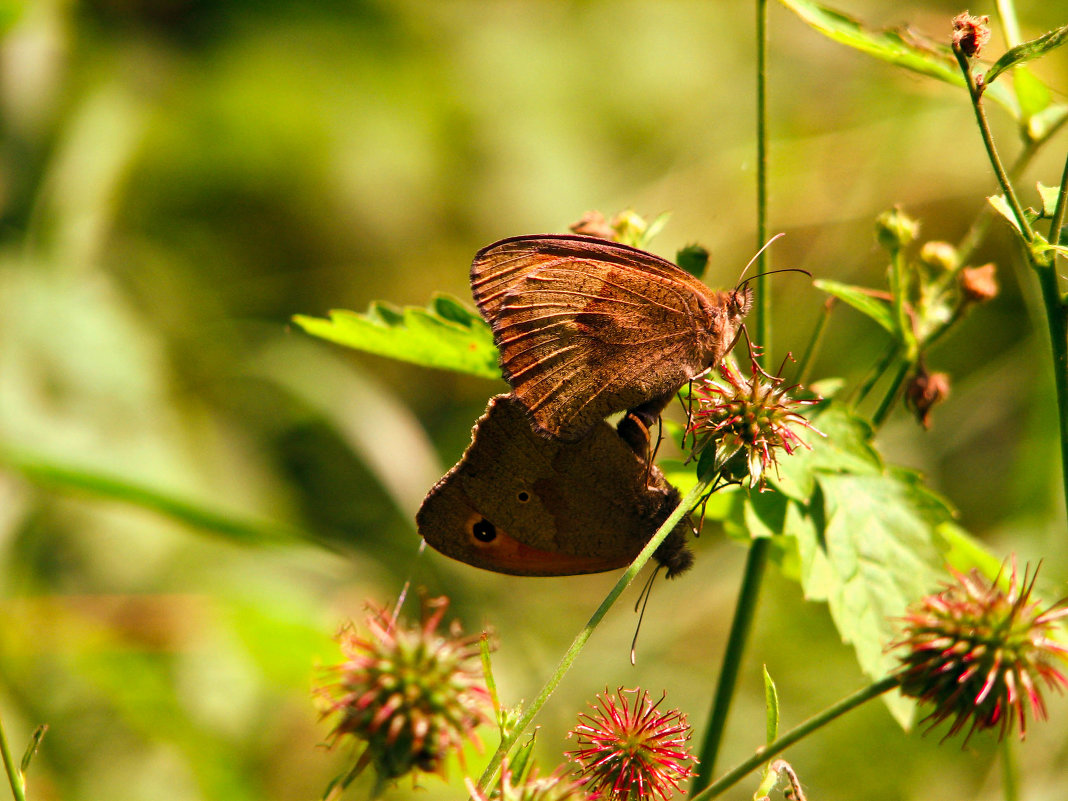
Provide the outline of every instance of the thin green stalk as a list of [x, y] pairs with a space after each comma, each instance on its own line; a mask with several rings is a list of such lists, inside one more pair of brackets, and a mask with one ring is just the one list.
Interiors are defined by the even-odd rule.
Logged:
[[779, 753], [843, 714], [878, 696], [898, 686], [899, 682], [897, 676], [890, 676], [882, 679], [835, 704], [804, 722], [769, 745], [757, 749], [754, 755], [729, 771], [702, 791], [693, 795], [690, 801], [704, 801], [715, 797], [733, 785], [749, 773], [758, 768]]
[[997, 178], [999, 185], [1004, 193], [1028, 245], [1034, 243], [1035, 235], [1028, 222], [999, 156], [988, 123], [982, 98], [982, 92], [973, 74], [967, 57], [958, 45], [954, 45], [953, 50], [966, 81], [972, 101], [973, 109], [988, 156]]
[[873, 425], [877, 430], [885, 421], [893, 407], [905, 378], [914, 365], [909, 360], [903, 360], [900, 365], [878, 408], [872, 418]]
[[[758, 539], [752, 543], [747, 558], [746, 568], [713, 700], [708, 727], [705, 733], [697, 776], [694, 781], [695, 791], [706, 785], [712, 771], [730, 709], [741, 663], [755, 611], [760, 586], [768, 558], [769, 541]], [[758, 247], [763, 247], [768, 232], [767, 67], [767, 0], [756, 0], [756, 73], [757, 193], [757, 229]], [[765, 346], [764, 360], [770, 359], [770, 298], [767, 289], [767, 275], [757, 279], [757, 312], [755, 322], [755, 341]], [[759, 270], [764, 273], [767, 269], [767, 249], [759, 257]]]
[[[757, 75], [756, 81], [757, 195], [757, 249], [764, 248], [768, 238], [768, 183], [767, 110], [767, 0], [756, 0]], [[762, 275], [756, 279], [755, 341], [764, 347], [763, 355], [756, 358], [763, 368], [771, 357], [771, 335], [769, 276]], [[758, 257], [758, 272], [763, 273], [769, 269], [770, 254], [767, 249], [762, 249]]]
[[15, 801], [25, 801], [25, 780], [23, 775], [16, 765], [8, 744], [1, 718], [0, 720], [0, 750], [9, 782]]
[[1016, 756], [1016, 749], [1012, 738], [1007, 737], [1002, 739], [1000, 746], [1002, 761], [1002, 788], [1004, 801], [1019, 801], [1019, 777], [1018, 764]]
[[891, 342], [881, 360], [869, 370], [866, 378], [854, 392], [851, 402], [854, 406], [859, 406], [882, 377], [890, 366], [898, 357], [900, 350], [898, 342]]
[[803, 385], [807, 382], [813, 361], [822, 344], [829, 320], [831, 311], [836, 304], [836, 300], [833, 296], [827, 298], [824, 304], [823, 311], [819, 317], [805, 352], [798, 364], [798, 371], [795, 383]]
[[478, 787], [484, 791], [496, 775], [503, 759], [515, 744], [554, 691], [570, 668], [595, 629], [622, 593], [631, 583], [666, 537], [709, 488], [708, 480], [699, 480], [622, 575], [579, 633], [538, 695], [517, 721], [510, 734], [502, 739], [479, 780]]
[[698, 758], [698, 773], [693, 783], [692, 793], [699, 793], [709, 785], [724, 732], [748, 636], [751, 629], [770, 545], [770, 538], [762, 537], [753, 540], [748, 553], [745, 571], [739, 593], [710, 713], [710, 717]]

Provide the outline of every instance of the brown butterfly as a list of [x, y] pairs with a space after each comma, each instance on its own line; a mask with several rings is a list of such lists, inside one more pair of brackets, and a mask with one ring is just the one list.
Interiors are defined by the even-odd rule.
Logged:
[[479, 251], [471, 268], [472, 293], [482, 315], [490, 324], [500, 353], [503, 374], [539, 429], [565, 441], [576, 441], [607, 415], [628, 409], [647, 427], [686, 381], [720, 361], [734, 343], [742, 320], [753, 302], [750, 286], [715, 292], [672, 263], [641, 250], [599, 238], [571, 235], [538, 235], [506, 238]]
[[[620, 568], [630, 563], [680, 502], [680, 496], [658, 469], [642, 460], [605, 421], [594, 422], [586, 436], [573, 443], [546, 437], [532, 429], [525, 407], [511, 394], [492, 398], [483, 417], [474, 426], [471, 443], [458, 463], [430, 490], [416, 516], [418, 531], [428, 544], [445, 555], [474, 566], [501, 573], [531, 576], [558, 576], [594, 573]], [[692, 524], [685, 517], [656, 551], [654, 556], [672, 577], [688, 568], [694, 558], [684, 542]]]

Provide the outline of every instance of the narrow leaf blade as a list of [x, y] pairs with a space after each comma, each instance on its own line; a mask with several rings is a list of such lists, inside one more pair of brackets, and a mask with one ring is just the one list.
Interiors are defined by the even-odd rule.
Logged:
[[1050, 31], [1035, 39], [1020, 44], [1012, 48], [1002, 55], [988, 71], [985, 76], [985, 82], [988, 86], [1001, 74], [1010, 68], [1039, 57], [1068, 41], [1068, 24]]
[[819, 289], [838, 298], [870, 318], [892, 335], [895, 330], [894, 319], [888, 303], [872, 296], [871, 291], [865, 288], [846, 284], [826, 279], [816, 279], [813, 284]]

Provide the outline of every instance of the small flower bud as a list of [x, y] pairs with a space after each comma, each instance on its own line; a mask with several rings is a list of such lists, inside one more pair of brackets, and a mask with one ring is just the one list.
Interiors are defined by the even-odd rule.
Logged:
[[903, 248], [915, 240], [919, 232], [920, 225], [919, 221], [912, 218], [896, 207], [879, 215], [876, 221], [876, 231], [877, 239], [882, 247], [889, 251], [896, 251]]
[[649, 227], [645, 219], [631, 209], [618, 213], [612, 221], [611, 226], [614, 232], [612, 237], [615, 241], [636, 246], [643, 240]]
[[930, 429], [930, 416], [932, 408], [946, 399], [950, 392], [950, 383], [949, 376], [944, 373], [928, 373], [921, 364], [907, 386], [905, 392], [905, 403], [913, 412], [925, 429]]
[[963, 296], [968, 302], [984, 302], [996, 297], [999, 291], [999, 286], [996, 279], [996, 267], [994, 263], [989, 263], [978, 267], [970, 267], [962, 269], [960, 275], [960, 285]]
[[933, 268], [944, 271], [952, 270], [956, 268], [959, 262], [958, 255], [955, 247], [949, 243], [933, 240], [924, 243], [919, 253], [920, 260], [925, 264]]
[[690, 274], [700, 278], [704, 273], [709, 261], [709, 253], [707, 249], [698, 244], [690, 244], [680, 249], [676, 255], [676, 262], [678, 266]]
[[615, 237], [615, 232], [602, 213], [596, 210], [586, 212], [579, 220], [569, 226], [573, 233], [611, 240]]
[[982, 48], [989, 40], [991, 34], [988, 27], [989, 17], [985, 15], [981, 16], [971, 16], [966, 12], [959, 15], [953, 19], [953, 30], [952, 41], [954, 48], [959, 48], [962, 53], [969, 58], [978, 56]]

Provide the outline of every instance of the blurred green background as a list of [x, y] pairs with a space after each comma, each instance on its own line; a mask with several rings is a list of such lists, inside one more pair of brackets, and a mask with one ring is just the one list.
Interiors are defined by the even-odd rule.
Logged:
[[[696, 239], [712, 251], [711, 285], [731, 284], [755, 250], [753, 10], [742, 2], [297, 2], [293, 0], [9, 0], [0, 7], [0, 712], [17, 752], [39, 722], [52, 727], [29, 774], [32, 799], [291, 799], [317, 797], [349, 755], [316, 747], [327, 736], [309, 697], [317, 665], [338, 661], [333, 631], [371, 600], [387, 604], [407, 581], [450, 596], [468, 632], [491, 625], [501, 638], [494, 669], [505, 704], [532, 697], [615, 576], [521, 580], [480, 572], [431, 553], [418, 557], [413, 515], [428, 487], [458, 458], [487, 399], [505, 385], [381, 360], [314, 341], [289, 325], [290, 315], [363, 308], [374, 298], [421, 306], [438, 289], [468, 300], [467, 267], [476, 249], [506, 235], [562, 231], [588, 209], [674, 215], [653, 248], [665, 255]], [[771, 219], [775, 264], [870, 286], [883, 283], [884, 257], [871, 236], [874, 216], [897, 202], [923, 221], [923, 239], [958, 240], [995, 185], [963, 92], [889, 67], [822, 39], [774, 3], [771, 8]], [[890, 459], [920, 469], [960, 510], [960, 522], [999, 554], [1043, 563], [1046, 585], [1063, 588], [1068, 573], [1045, 336], [1030, 275], [1020, 272], [1004, 226], [996, 226], [979, 259], [998, 261], [1002, 295], [970, 316], [932, 356], [928, 367], [952, 373], [953, 393], [926, 434], [902, 411], [884, 427], [878, 442]], [[692, 573], [655, 588], [633, 669], [627, 661], [635, 617], [621, 604], [602, 627], [540, 719], [539, 754], [551, 769], [579, 712], [596, 692], [622, 685], [661, 690], [702, 731], [745, 552], [707, 530]], [[882, 705], [872, 704], [788, 753], [813, 799], [997, 799], [1000, 779], [991, 741], [978, 737], [968, 748], [900, 731]], [[762, 662], [776, 679], [787, 727], [866, 682], [820, 606], [804, 604], [796, 585], [770, 573], [720, 766], [724, 768], [763, 742]], [[1053, 725], [1035, 726], [1018, 756], [1028, 799], [1061, 798], [1068, 776], [1068, 705], [1052, 697]], [[856, 380], [883, 348], [881, 332], [854, 312], [836, 311], [814, 375]], [[795, 275], [774, 279], [775, 354], [803, 350], [824, 298]], [[946, 39], [957, 3], [866, 1], [842, 5], [877, 26], [908, 24]], [[1029, 37], [1066, 22], [1060, 3], [1018, 3]], [[393, 797], [460, 798], [456, 769], [451, 781], [402, 782]], [[1023, 184], [1059, 181], [1064, 134], [1034, 164]], [[1034, 67], [1064, 100], [1068, 63], [1060, 51]], [[1014, 151], [1013, 125], [993, 109], [997, 135]], [[728, 796], [750, 798], [756, 779]], [[217, 516], [192, 526], [193, 510]]]

